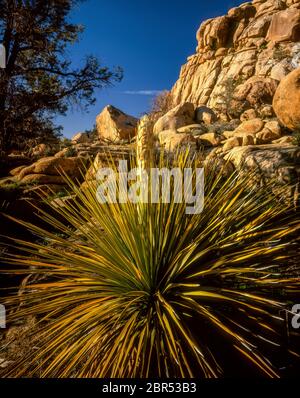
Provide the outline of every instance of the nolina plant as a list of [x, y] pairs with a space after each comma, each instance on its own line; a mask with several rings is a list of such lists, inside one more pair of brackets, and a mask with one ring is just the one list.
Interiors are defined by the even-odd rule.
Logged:
[[[8, 299], [8, 322], [32, 316], [36, 317], [36, 327], [30, 332], [35, 338], [35, 349], [28, 352], [4, 372], [5, 376], [48, 377], [220, 377], [231, 365], [238, 369], [256, 369], [259, 374], [271, 377], [281, 376], [276, 362], [272, 362], [276, 352], [281, 350], [284, 322], [279, 312], [287, 307], [288, 295], [299, 291], [299, 279], [288, 274], [288, 265], [295, 261], [294, 245], [300, 220], [288, 217], [289, 209], [276, 201], [267, 188], [257, 190], [249, 188], [248, 179], [233, 174], [225, 179], [213, 169], [206, 170], [204, 211], [197, 215], [185, 215], [185, 203], [119, 203], [101, 204], [97, 201], [95, 184], [88, 181], [85, 189], [81, 190], [70, 180], [70, 190], [77, 198], [56, 209], [57, 217], [42, 211], [42, 219], [50, 225], [48, 229], [22, 222], [32, 232], [52, 243], [46, 246], [38, 243], [15, 240], [15, 244], [24, 253], [11, 256], [7, 261], [9, 273], [36, 275], [31, 282], [23, 286], [22, 294]], [[185, 154], [174, 158], [176, 166], [184, 168], [193, 163]], [[83, 238], [78, 243], [78, 230]], [[298, 355], [290, 350], [287, 355]], [[163, 155], [160, 162], [165, 165]]]

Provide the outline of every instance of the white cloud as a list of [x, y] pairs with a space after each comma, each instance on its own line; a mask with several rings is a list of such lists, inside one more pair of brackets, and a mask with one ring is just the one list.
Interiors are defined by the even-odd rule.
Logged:
[[152, 96], [160, 94], [163, 90], [136, 90], [134, 91], [126, 91], [122, 92], [125, 94], [132, 95], [137, 95]]

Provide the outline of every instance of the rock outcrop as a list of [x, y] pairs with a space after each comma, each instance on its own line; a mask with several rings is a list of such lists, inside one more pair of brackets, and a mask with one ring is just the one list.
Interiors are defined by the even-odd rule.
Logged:
[[274, 182], [273, 191], [278, 196], [283, 199], [292, 199], [296, 202], [299, 198], [300, 166], [300, 148], [293, 146], [272, 145], [254, 146], [246, 146], [232, 149], [225, 157], [225, 160], [232, 162], [237, 170], [242, 173], [246, 173], [253, 182], [259, 185], [266, 184], [270, 182]]
[[96, 118], [96, 124], [98, 135], [100, 139], [106, 139], [113, 142], [117, 142], [121, 140], [125, 140], [128, 141], [136, 135], [136, 129], [138, 121], [139, 120], [134, 117], [126, 114], [120, 110], [116, 108], [111, 105], [107, 105], [102, 111]]
[[229, 11], [226, 16], [211, 19], [202, 23], [197, 33], [198, 44], [196, 54], [189, 57], [187, 63], [182, 67], [179, 79], [172, 90], [174, 105], [190, 102], [197, 106], [207, 105], [220, 115], [239, 117], [245, 110], [253, 108], [258, 112], [258, 116], [266, 116], [264, 112], [272, 113], [270, 106], [278, 84], [284, 77], [300, 65], [300, 0], [255, 0], [251, 3], [246, 3]]
[[22, 185], [34, 185], [35, 187], [39, 187], [45, 185], [51, 188], [52, 190], [57, 191], [63, 190], [63, 188], [67, 186], [66, 177], [70, 178], [75, 181], [79, 181], [83, 180], [85, 166], [86, 162], [84, 158], [76, 157], [65, 158], [51, 157], [47, 157], [41, 159], [29, 166], [16, 169], [11, 172], [18, 183]]

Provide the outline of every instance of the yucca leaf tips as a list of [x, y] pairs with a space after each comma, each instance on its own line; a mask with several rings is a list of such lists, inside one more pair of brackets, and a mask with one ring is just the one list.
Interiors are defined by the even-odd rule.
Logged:
[[[205, 205], [202, 214], [185, 215], [185, 203], [120, 203], [101, 204], [97, 201], [95, 184], [88, 181], [83, 191], [70, 181], [69, 191], [77, 193], [74, 202], [56, 210], [65, 223], [48, 214], [42, 214], [53, 230], [27, 224], [27, 228], [50, 241], [50, 245], [21, 241], [15, 244], [25, 252], [9, 259], [7, 266], [12, 272], [36, 275], [34, 280], [23, 288], [22, 296], [10, 297], [11, 320], [35, 316], [38, 322], [38, 335], [37, 350], [31, 351], [4, 373], [9, 376], [72, 377], [142, 377], [155, 376], [178, 377], [216, 377], [226, 374], [228, 365], [238, 369], [240, 365], [267, 377], [281, 376], [278, 367], [272, 360], [274, 352], [281, 347], [283, 320], [280, 316], [280, 310], [286, 308], [289, 293], [299, 291], [299, 278], [289, 272], [289, 264], [296, 264], [296, 233], [300, 226], [298, 215], [275, 200], [268, 189], [252, 190], [246, 180], [233, 175], [226, 179], [210, 169], [205, 174]], [[187, 156], [181, 154], [173, 160], [178, 168], [196, 167]], [[65, 234], [62, 238], [54, 234], [53, 229]], [[160, 167], [166, 164], [162, 155]], [[78, 230], [84, 239], [78, 239]], [[226, 348], [223, 356], [222, 345]]]

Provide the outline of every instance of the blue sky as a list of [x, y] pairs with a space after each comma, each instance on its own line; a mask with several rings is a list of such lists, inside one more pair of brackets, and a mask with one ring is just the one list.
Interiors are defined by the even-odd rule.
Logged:
[[67, 116], [56, 118], [56, 122], [64, 127], [63, 134], [69, 138], [75, 133], [92, 127], [95, 121], [96, 116], [106, 104], [111, 104], [132, 115], [137, 116], [148, 110], [153, 96], [149, 93], [171, 88], [179, 76], [180, 67], [185, 63], [188, 56], [195, 53], [196, 43], [195, 35], [198, 28], [203, 20], [224, 14], [231, 8], [245, 2], [240, 0], [87, 0], [75, 8], [71, 17], [72, 22], [81, 24], [86, 27], [80, 41], [68, 49], [68, 57], [73, 61], [75, 66], [81, 62], [85, 55], [91, 54], [96, 56], [107, 66], [121, 66], [124, 70], [124, 80], [112, 88], [105, 89], [96, 93], [97, 102], [88, 113], [75, 110], [68, 112]]

